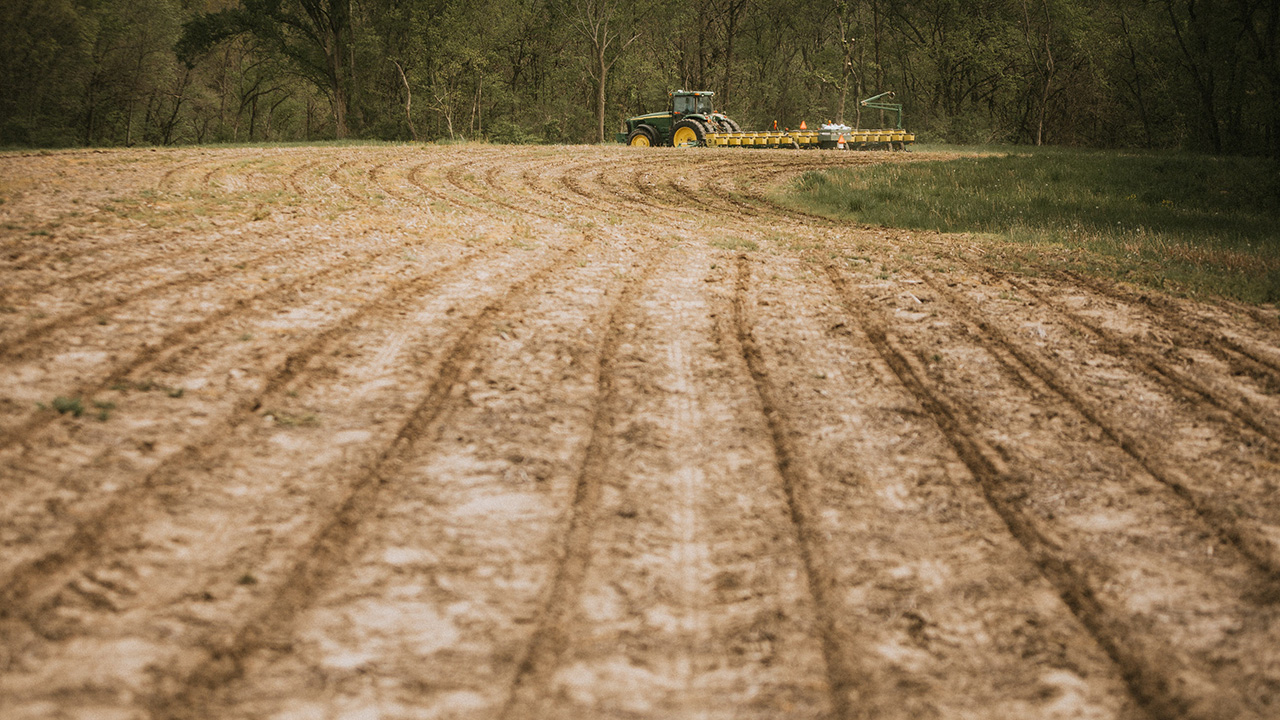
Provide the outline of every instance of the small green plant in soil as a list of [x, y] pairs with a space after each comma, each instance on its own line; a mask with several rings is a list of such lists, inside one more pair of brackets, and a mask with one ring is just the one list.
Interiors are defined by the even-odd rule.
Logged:
[[70, 398], [59, 396], [52, 401], [52, 408], [61, 414], [71, 414], [75, 417], [80, 417], [84, 411], [84, 406], [80, 397]]
[[1225, 296], [1253, 302], [1280, 302], [1280, 169], [1274, 161], [1260, 158], [1219, 157], [1174, 153], [1019, 149], [996, 154], [933, 162], [896, 163], [805, 173], [774, 197], [781, 203], [816, 213], [879, 226], [977, 235], [987, 246], [988, 259], [1003, 266], [1075, 270], [1179, 292]]
[[759, 250], [758, 245], [755, 241], [748, 239], [732, 237], [713, 240], [709, 243], [713, 246], [724, 250], [735, 251], [753, 252]]
[[97, 415], [97, 419], [102, 422], [106, 422], [110, 417], [110, 412], [116, 408], [115, 403], [108, 401], [94, 401], [93, 405], [98, 410]]

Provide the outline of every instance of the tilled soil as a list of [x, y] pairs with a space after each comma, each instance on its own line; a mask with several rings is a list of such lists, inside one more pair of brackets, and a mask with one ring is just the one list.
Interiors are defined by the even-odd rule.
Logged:
[[780, 208], [764, 198], [768, 188], [809, 169], [931, 159], [927, 154], [387, 146], [372, 147], [90, 152], [0, 157], [0, 717], [26, 718], [1277, 718], [1280, 706], [1280, 321], [1257, 308], [1186, 301], [1053, 272], [1013, 275], [987, 267], [971, 238], [855, 227]]

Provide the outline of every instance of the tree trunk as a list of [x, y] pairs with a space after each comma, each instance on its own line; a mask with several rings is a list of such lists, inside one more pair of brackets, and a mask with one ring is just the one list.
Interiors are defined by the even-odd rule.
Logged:
[[406, 94], [405, 110], [407, 123], [410, 130], [412, 139], [416, 142], [421, 140], [413, 122], [411, 110], [412, 100], [412, 93], [409, 81], [401, 65], [397, 61], [391, 60], [398, 70], [405, 88]]
[[347, 96], [344, 85], [342, 69], [343, 61], [340, 52], [330, 52], [330, 80], [332, 93], [333, 109], [335, 121], [335, 135], [337, 139], [344, 139], [348, 136], [347, 115]]
[[1137, 62], [1137, 55], [1129, 28], [1127, 17], [1122, 13], [1120, 17], [1122, 30], [1125, 38], [1127, 51], [1127, 60], [1133, 72], [1134, 80], [1133, 90], [1143, 126], [1146, 146], [1150, 148], [1154, 145], [1150, 122], [1143, 91], [1141, 71]]
[[[1195, 86], [1201, 109], [1201, 122], [1215, 154], [1222, 152], [1222, 142], [1215, 99], [1215, 75], [1212, 63], [1206, 60], [1204, 75], [1195, 55], [1187, 45], [1183, 36], [1182, 29], [1174, 11], [1172, 0], [1166, 0], [1165, 3], [1176, 40], [1187, 64]], [[1196, 23], [1195, 4], [1194, 0], [1186, 0], [1189, 24]]]
[[598, 131], [598, 143], [604, 143], [605, 139], [606, 79], [609, 67], [605, 57], [605, 48], [603, 44], [597, 44], [596, 51], [596, 56], [598, 72], [598, 78], [596, 102], [596, 108]]

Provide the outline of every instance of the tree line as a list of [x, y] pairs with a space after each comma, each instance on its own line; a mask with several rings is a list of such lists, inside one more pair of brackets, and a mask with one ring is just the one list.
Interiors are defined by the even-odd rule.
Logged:
[[1271, 0], [652, 0], [217, 0], [0, 0], [0, 144], [27, 146], [118, 145], [343, 139], [419, 140], [484, 139], [500, 142], [586, 142], [610, 139], [622, 117], [664, 108], [669, 89], [714, 89], [718, 105], [747, 128], [836, 120], [864, 128], [893, 124], [894, 118], [858, 105], [858, 99], [892, 90], [905, 109], [906, 124], [923, 140], [1200, 149], [1215, 152], [1280, 155], [1280, 2]]

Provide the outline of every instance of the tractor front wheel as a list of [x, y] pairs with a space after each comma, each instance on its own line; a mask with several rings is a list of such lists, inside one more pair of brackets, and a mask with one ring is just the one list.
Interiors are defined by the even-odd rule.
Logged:
[[673, 126], [671, 142], [673, 146], [678, 146], [695, 145], [700, 146], [705, 144], [705, 132], [701, 123], [693, 120], [682, 120]]
[[627, 144], [631, 146], [640, 147], [649, 147], [655, 144], [654, 134], [647, 127], [638, 127], [629, 134], [627, 138]]

